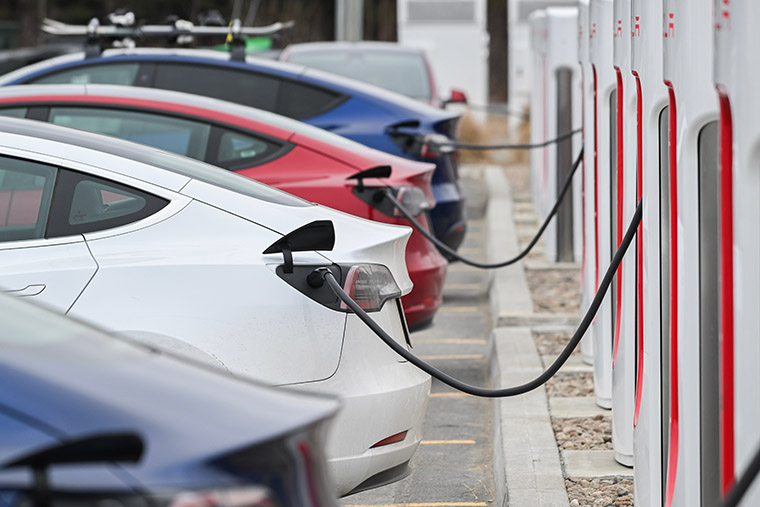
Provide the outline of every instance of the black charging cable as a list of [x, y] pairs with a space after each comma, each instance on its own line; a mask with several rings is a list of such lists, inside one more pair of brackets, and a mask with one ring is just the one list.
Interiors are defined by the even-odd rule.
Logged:
[[744, 496], [752, 484], [754, 480], [760, 471], [760, 449], [758, 449], [749, 465], [743, 474], [730, 491], [724, 502], [721, 505], [721, 507], [737, 507]]
[[582, 129], [578, 128], [559, 135], [552, 139], [538, 143], [504, 144], [491, 144], [493, 145], [463, 143], [454, 141], [438, 142], [428, 141], [438, 147], [452, 147], [457, 149], [480, 150], [522, 149], [534, 149], [544, 147], [567, 139], [582, 131]]
[[575, 333], [556, 360], [540, 375], [531, 381], [519, 386], [497, 389], [490, 389], [468, 384], [454, 378], [415, 356], [384, 331], [344, 290], [328, 268], [322, 267], [315, 270], [340, 300], [344, 303], [379, 337], [400, 356], [438, 380], [460, 391], [476, 396], [493, 398], [514, 396], [526, 393], [542, 385], [558, 371], [570, 356], [584, 335], [594, 318], [625, 254], [636, 233], [642, 214], [642, 207], [639, 201], [636, 211], [623, 239], [612, 260], [592, 302]]
[[486, 263], [469, 259], [459, 254], [437, 238], [417, 221], [414, 217], [397, 199], [392, 190], [388, 188], [377, 191], [379, 195], [389, 200], [410, 223], [427, 239], [433, 243], [436, 247], [447, 255], [468, 265], [484, 269], [500, 268], [516, 263], [529, 254], [532, 249], [539, 240], [552, 219], [557, 213], [565, 195], [571, 186], [573, 177], [579, 166], [583, 156], [583, 149], [582, 147], [553, 207], [536, 234], [525, 248], [516, 257], [497, 263]]

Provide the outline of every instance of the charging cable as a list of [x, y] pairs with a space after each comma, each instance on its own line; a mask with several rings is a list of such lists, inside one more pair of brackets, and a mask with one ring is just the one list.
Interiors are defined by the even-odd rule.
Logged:
[[427, 239], [431, 242], [440, 250], [450, 257], [458, 260], [468, 265], [483, 269], [489, 269], [505, 267], [515, 263], [519, 261], [529, 253], [538, 241], [549, 224], [551, 220], [557, 213], [564, 197], [571, 185], [574, 174], [579, 166], [583, 156], [583, 149], [582, 147], [555, 203], [545, 220], [535, 235], [525, 249], [516, 256], [503, 262], [493, 263], [485, 263], [466, 258], [459, 254], [437, 238], [417, 221], [414, 217], [397, 199], [392, 190], [387, 188], [383, 190], [378, 191], [378, 195], [388, 199], [411, 224], [415, 228]]
[[556, 360], [540, 375], [531, 381], [519, 386], [497, 389], [490, 389], [471, 385], [458, 380], [420, 359], [407, 350], [389, 335], [345, 292], [328, 267], [320, 267], [315, 270], [339, 299], [355, 312], [360, 319], [392, 349], [403, 358], [440, 381], [460, 391], [476, 396], [493, 398], [514, 396], [526, 393], [542, 385], [558, 371], [571, 355], [592, 322], [615, 274], [636, 232], [641, 219], [642, 211], [641, 202], [639, 202], [636, 211], [623, 239], [610, 264], [591, 304], [575, 333]]
[[749, 465], [743, 474], [730, 491], [721, 507], [737, 507], [760, 471], [760, 449], [758, 449]]
[[582, 129], [578, 128], [559, 135], [552, 139], [538, 143], [512, 144], [498, 144], [488, 145], [463, 143], [451, 141], [441, 142], [430, 142], [439, 147], [452, 147], [457, 149], [480, 150], [520, 149], [534, 149], [548, 146], [548, 145], [562, 141], [569, 138], [582, 131]]

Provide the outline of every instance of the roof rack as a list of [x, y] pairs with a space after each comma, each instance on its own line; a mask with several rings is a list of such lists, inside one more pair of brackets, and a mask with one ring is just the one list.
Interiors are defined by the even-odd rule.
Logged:
[[263, 36], [272, 35], [294, 26], [295, 21], [279, 22], [267, 26], [253, 27], [243, 27], [239, 19], [233, 20], [228, 27], [220, 26], [196, 26], [190, 21], [179, 19], [172, 21], [171, 24], [155, 25], [136, 24], [133, 13], [111, 14], [108, 19], [114, 24], [102, 26], [97, 18], [92, 18], [87, 25], [71, 25], [47, 18], [44, 19], [41, 29], [46, 33], [59, 36], [86, 36], [85, 47], [85, 54], [87, 58], [101, 55], [105, 40], [126, 47], [134, 47], [136, 40], [152, 37], [160, 37], [173, 39], [179, 44], [188, 44], [197, 36], [227, 36], [227, 42], [230, 47], [230, 59], [236, 61], [245, 61], [245, 41], [242, 36]]

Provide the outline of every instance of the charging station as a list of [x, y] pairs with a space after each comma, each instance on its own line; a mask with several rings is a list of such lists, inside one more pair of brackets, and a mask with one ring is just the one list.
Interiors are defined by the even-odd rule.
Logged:
[[712, 61], [712, 7], [709, 3], [684, 0], [664, 0], [663, 20], [664, 78], [669, 93], [670, 275], [670, 343], [668, 459], [665, 506], [715, 505], [718, 497], [718, 420], [717, 253], [717, 134], [718, 102], [713, 89], [710, 65]]
[[[531, 143], [545, 142], [572, 131], [581, 124], [580, 100], [575, 91], [579, 85], [579, 77], [575, 39], [577, 26], [577, 8], [551, 7], [531, 14], [532, 40], [533, 51], [536, 55], [534, 74], [540, 78], [541, 87], [533, 89], [531, 103]], [[561, 184], [570, 174], [576, 154], [580, 149], [581, 141], [573, 137], [562, 140], [539, 149], [531, 161], [532, 187], [537, 213], [540, 219], [545, 219], [557, 199]], [[548, 225], [544, 238], [546, 258], [548, 262], [567, 262], [580, 261], [582, 251], [581, 210], [581, 178], [573, 181], [572, 190], [563, 200], [559, 208], [556, 219]]]
[[[579, 91], [582, 110], [582, 139], [584, 150], [582, 162], [582, 194], [583, 206], [582, 211], [583, 225], [582, 280], [580, 300], [580, 309], [582, 314], [587, 311], [595, 294], [598, 283], [595, 278], [597, 272], [594, 236], [594, 202], [592, 193], [594, 188], [593, 159], [594, 149], [593, 100], [592, 71], [589, 58], [589, 0], [578, 0], [578, 58], [580, 70]], [[581, 342], [581, 353], [584, 363], [593, 365], [594, 345], [593, 328], [591, 326]]]
[[634, 495], [638, 506], [653, 507], [664, 505], [665, 463], [668, 422], [666, 398], [668, 374], [669, 299], [668, 242], [668, 174], [667, 141], [668, 97], [663, 78], [663, 39], [661, 2], [650, 0], [632, 0], [630, 25], [631, 37], [631, 67], [636, 86], [637, 172], [641, 174], [642, 210], [641, 242], [639, 246], [641, 273], [637, 286], [637, 314], [636, 393], [633, 422], [634, 428]]
[[[610, 179], [611, 169], [614, 165], [611, 159], [611, 121], [616, 83], [613, 66], [612, 41], [612, 27], [613, 9], [612, 0], [591, 0], [589, 6], [589, 57], [592, 70], [594, 140], [593, 138], [594, 206], [595, 221], [594, 228], [595, 246], [597, 259], [595, 279], [597, 288], [604, 271], [611, 261], [610, 201]], [[612, 350], [614, 331], [612, 327], [612, 299], [609, 292], [605, 297], [593, 324], [594, 340], [594, 386], [598, 406], [608, 409], [612, 407]]]
[[[720, 338], [721, 376], [720, 473], [722, 494], [726, 494], [732, 485], [744, 472], [760, 444], [760, 405], [757, 400], [760, 389], [760, 370], [757, 365], [760, 352], [760, 228], [760, 128], [757, 119], [760, 103], [757, 92], [760, 82], [760, 72], [757, 66], [757, 49], [760, 45], [760, 34], [756, 28], [760, 17], [760, 4], [755, 0], [714, 0], [714, 77], [720, 103], [720, 202], [721, 208], [720, 231]], [[756, 480], [742, 502], [743, 506], [760, 505], [760, 484]]]
[[[636, 97], [635, 84], [631, 71], [630, 0], [613, 0], [613, 64], [616, 76], [615, 107], [611, 111], [614, 120], [611, 124], [612, 133], [610, 137], [611, 155], [610, 188], [611, 204], [611, 228], [612, 252], [616, 251], [622, 240], [624, 229], [635, 211], [637, 202], [636, 139]], [[614, 335], [613, 339], [612, 402], [614, 416], [612, 423], [612, 442], [616, 461], [626, 466], [633, 467], [633, 421], [635, 386], [635, 367], [636, 293], [635, 288], [637, 259], [636, 248], [632, 247], [619, 268], [613, 286], [615, 304], [613, 310]]]
[[[533, 87], [530, 97], [530, 143], [540, 143], [547, 139], [547, 130], [545, 106], [548, 89], [548, 81], [545, 74], [546, 64], [546, 40], [547, 36], [546, 17], [546, 11], [543, 9], [534, 11], [529, 15], [530, 33], [530, 44], [533, 57], [532, 74], [537, 85]], [[546, 146], [530, 150], [530, 182], [532, 195], [538, 216], [543, 216], [543, 197], [546, 193], [548, 173], [548, 151]]]

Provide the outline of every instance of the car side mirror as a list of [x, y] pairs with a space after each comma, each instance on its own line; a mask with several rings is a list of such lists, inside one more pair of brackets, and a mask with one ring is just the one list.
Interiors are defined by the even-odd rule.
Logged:
[[458, 103], [461, 104], [467, 104], [467, 98], [466, 94], [462, 91], [457, 89], [452, 89], [450, 98], [444, 101], [444, 106], [450, 104]]

